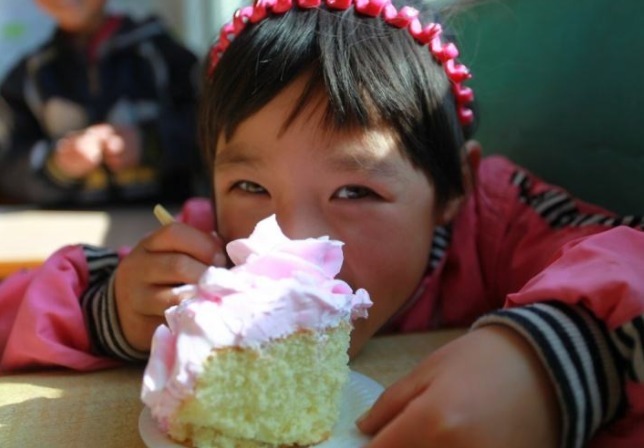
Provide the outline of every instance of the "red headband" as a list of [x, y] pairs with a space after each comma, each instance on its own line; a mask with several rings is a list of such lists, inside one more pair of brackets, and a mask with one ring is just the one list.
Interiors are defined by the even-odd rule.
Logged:
[[330, 10], [346, 10], [353, 4], [356, 12], [362, 15], [370, 17], [382, 17], [385, 22], [398, 28], [406, 28], [416, 41], [423, 45], [427, 45], [432, 55], [444, 68], [446, 74], [452, 84], [453, 91], [456, 101], [459, 120], [464, 126], [472, 123], [474, 117], [472, 109], [468, 105], [472, 102], [474, 97], [472, 89], [461, 84], [472, 76], [465, 65], [456, 62], [459, 52], [455, 44], [441, 42], [440, 36], [442, 32], [441, 24], [433, 23], [423, 26], [418, 18], [419, 12], [414, 8], [405, 6], [398, 11], [390, 0], [255, 0], [254, 5], [241, 8], [234, 13], [233, 19], [221, 28], [219, 39], [212, 48], [210, 54], [210, 73], [212, 74], [221, 57], [234, 37], [241, 33], [248, 23], [255, 24], [267, 18], [270, 14], [282, 14], [296, 6], [302, 9], [308, 9], [320, 7], [324, 2]]

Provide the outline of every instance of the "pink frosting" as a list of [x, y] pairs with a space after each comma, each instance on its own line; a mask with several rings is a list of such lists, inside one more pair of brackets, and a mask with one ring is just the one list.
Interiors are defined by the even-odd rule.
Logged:
[[165, 313], [167, 324], [158, 327], [153, 337], [151, 353], [143, 378], [142, 399], [164, 430], [183, 399], [192, 395], [196, 379], [203, 369], [204, 362], [212, 350], [225, 347], [259, 348], [270, 340], [286, 336], [302, 329], [322, 330], [350, 319], [365, 318], [372, 303], [367, 292], [361, 289], [354, 291], [346, 282], [334, 278], [339, 272], [343, 261], [342, 242], [331, 240], [327, 237], [291, 240], [282, 233], [274, 215], [258, 223], [250, 237], [230, 242], [225, 249], [236, 266], [230, 269], [209, 267], [197, 284], [180, 287], [176, 292], [190, 297], [177, 306], [169, 308]]

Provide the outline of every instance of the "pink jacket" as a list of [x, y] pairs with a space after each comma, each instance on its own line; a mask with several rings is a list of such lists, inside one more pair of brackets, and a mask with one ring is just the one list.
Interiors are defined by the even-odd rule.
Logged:
[[[593, 437], [591, 446], [612, 448], [644, 446], [644, 235], [642, 218], [630, 217], [619, 218], [598, 207], [574, 200], [563, 190], [544, 183], [503, 158], [495, 157], [484, 160], [479, 171], [477, 188], [453, 223], [451, 231], [451, 243], [440, 263], [425, 279], [415, 297], [392, 319], [384, 331], [409, 332], [452, 326], [468, 326], [482, 315], [498, 308], [513, 308], [550, 300], [572, 305], [582, 305], [606, 325], [609, 339], [614, 343], [621, 356], [622, 368], [628, 372], [624, 387], [627, 405], [626, 413], [614, 424], [606, 426]], [[489, 323], [508, 323], [491, 317]]]
[[[599, 208], [573, 199], [564, 191], [542, 182], [503, 158], [493, 157], [484, 160], [479, 170], [477, 187], [447, 232], [434, 241], [440, 257], [423, 281], [417, 293], [389, 323], [383, 331], [410, 332], [452, 326], [468, 326], [487, 313], [503, 307], [511, 314], [488, 317], [493, 322], [515, 325], [511, 322], [527, 305], [550, 301], [581, 306], [606, 326], [606, 339], [614, 342], [622, 366], [627, 407], [614, 424], [604, 426], [593, 439], [593, 446], [627, 447], [644, 446], [644, 369], [642, 348], [644, 336], [644, 236], [641, 219], [617, 217]], [[0, 284], [0, 371], [43, 366], [63, 366], [79, 370], [102, 369], [120, 362], [92, 355], [88, 333], [78, 298], [88, 285], [88, 268], [81, 246], [64, 247], [54, 254], [40, 268], [15, 274]], [[213, 228], [209, 201], [198, 199], [186, 202], [180, 219], [204, 230]], [[475, 325], [487, 323], [479, 320]]]

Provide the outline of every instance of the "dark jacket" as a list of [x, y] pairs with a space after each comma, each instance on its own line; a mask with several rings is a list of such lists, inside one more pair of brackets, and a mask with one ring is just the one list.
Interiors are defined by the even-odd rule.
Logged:
[[[158, 18], [137, 22], [125, 17], [111, 17], [88, 47], [81, 50], [61, 31], [57, 30], [47, 42], [24, 58], [9, 72], [0, 89], [0, 195], [15, 201], [48, 205], [71, 204], [94, 204], [148, 200], [181, 200], [194, 193], [202, 170], [196, 140], [197, 59], [192, 53], [173, 39]], [[71, 181], [56, 174], [56, 170], [48, 162], [56, 141], [67, 133], [98, 123], [137, 125], [141, 133], [144, 147], [140, 166], [115, 174], [103, 167], [94, 171], [86, 179]]]

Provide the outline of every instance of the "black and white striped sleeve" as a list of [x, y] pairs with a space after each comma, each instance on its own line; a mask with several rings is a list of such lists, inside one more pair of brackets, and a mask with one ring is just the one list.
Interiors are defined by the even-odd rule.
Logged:
[[604, 324], [582, 306], [571, 306], [556, 302], [544, 302], [522, 307], [499, 310], [484, 316], [475, 322], [474, 328], [492, 324], [500, 324], [511, 327], [523, 336], [535, 350], [546, 368], [555, 387], [563, 418], [561, 448], [582, 448], [600, 427], [622, 415], [626, 407], [626, 398], [624, 390], [624, 363], [613, 342]]
[[90, 337], [92, 349], [94, 353], [119, 359], [130, 362], [143, 361], [147, 360], [149, 353], [138, 351], [130, 346], [123, 335], [118, 317], [114, 295], [114, 273], [119, 261], [118, 255], [114, 251], [85, 245], [83, 249], [89, 266], [89, 285], [81, 297], [81, 305]]

